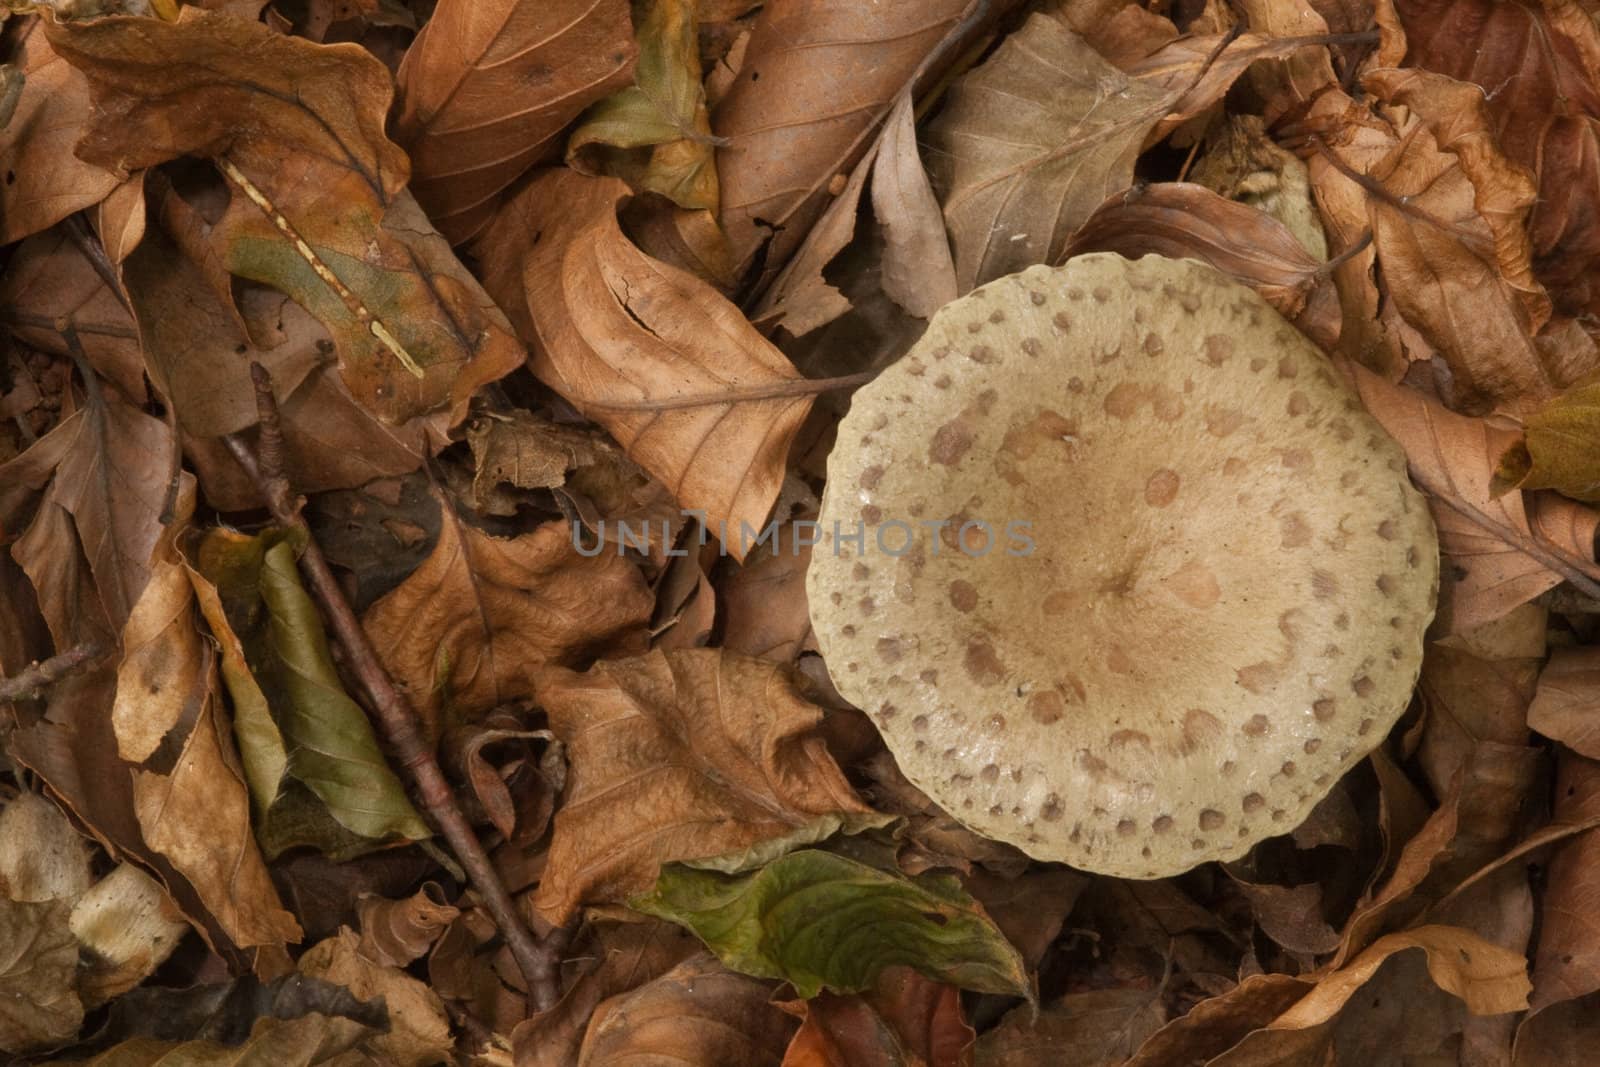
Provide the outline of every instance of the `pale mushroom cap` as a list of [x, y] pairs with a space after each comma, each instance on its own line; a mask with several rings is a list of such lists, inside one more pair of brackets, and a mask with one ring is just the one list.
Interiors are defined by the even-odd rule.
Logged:
[[[918, 345], [856, 396], [830, 459], [821, 534], [807, 582], [819, 645], [839, 691], [871, 715], [907, 776], [962, 823], [1041, 858], [1123, 877], [1156, 878], [1240, 855], [1258, 840], [1294, 829], [1342, 774], [1380, 742], [1410, 701], [1437, 592], [1437, 540], [1425, 502], [1408, 481], [1404, 457], [1316, 349], [1250, 289], [1195, 261], [1097, 254], [999, 279], [938, 311]], [[992, 548], [974, 524], [961, 551], [954, 528], [970, 520], [993, 528]], [[1026, 522], [1031, 555], [1005, 525]]]

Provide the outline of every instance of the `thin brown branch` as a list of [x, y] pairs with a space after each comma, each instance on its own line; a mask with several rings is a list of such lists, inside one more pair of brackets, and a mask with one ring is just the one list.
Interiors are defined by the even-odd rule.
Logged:
[[52, 684], [81, 670], [99, 657], [102, 651], [98, 644], [84, 643], [43, 661], [36, 662], [12, 677], [0, 679], [0, 704], [33, 698], [39, 695]]
[[818, 395], [824, 392], [857, 387], [872, 380], [878, 372], [872, 371], [830, 378], [789, 380], [757, 386], [735, 387], [715, 393], [693, 394], [658, 400], [628, 401], [624, 402], [586, 399], [580, 403], [583, 408], [610, 411], [628, 411], [651, 412], [713, 406], [723, 404]]
[[277, 523], [297, 531], [306, 541], [299, 563], [309, 591], [319, 604], [334, 636], [344, 648], [349, 666], [368, 698], [369, 710], [405, 772], [415, 784], [425, 812], [442, 834], [506, 941], [526, 981], [534, 1010], [547, 1010], [559, 999], [558, 966], [562, 940], [554, 937], [541, 943], [531, 932], [474, 833], [418, 725], [418, 715], [380, 663], [375, 650], [306, 523], [283, 468], [283, 435], [268, 372], [253, 362], [251, 369], [260, 419], [258, 445], [254, 449], [236, 434], [226, 437], [224, 442], [260, 491]]

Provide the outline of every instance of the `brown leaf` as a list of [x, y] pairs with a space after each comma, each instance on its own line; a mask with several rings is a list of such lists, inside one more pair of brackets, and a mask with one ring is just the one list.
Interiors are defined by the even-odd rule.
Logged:
[[958, 295], [955, 270], [939, 204], [918, 153], [912, 96], [908, 89], [897, 98], [878, 143], [871, 186], [872, 210], [886, 233], [881, 276], [885, 293], [910, 314], [924, 319]]
[[74, 988], [79, 946], [67, 924], [69, 906], [64, 902], [18, 903], [0, 894], [0, 1052], [17, 1053], [42, 1050], [66, 1044], [76, 1035], [84, 1019], [84, 1007]]
[[1050, 13], [1065, 23], [1108, 61], [1125, 70], [1160, 49], [1178, 36], [1176, 28], [1170, 20], [1136, 3], [1129, 3], [1124, 0], [1070, 0]]
[[1514, 435], [1479, 420], [1451, 412], [1417, 391], [1388, 383], [1372, 373], [1356, 367], [1354, 381], [1366, 407], [1405, 451], [1412, 479], [1430, 495], [1446, 561], [1440, 615], [1449, 630], [1460, 631], [1491, 621], [1557, 584], [1564, 577], [1583, 576], [1594, 571], [1593, 555], [1579, 556], [1569, 547], [1550, 540], [1531, 524], [1521, 495], [1515, 492], [1495, 497], [1491, 485], [1495, 461]]
[[597, 1006], [603, 1001], [635, 989], [658, 978], [688, 958], [704, 951], [699, 941], [681, 927], [661, 921], [646, 919], [628, 922], [602, 921], [588, 924], [589, 941], [580, 941], [568, 955], [571, 959], [590, 961], [592, 966], [571, 983], [558, 1006], [521, 1022], [511, 1034], [516, 1067], [568, 1067], [576, 1062], [585, 1027]]
[[25, 21], [6, 37], [16, 51], [7, 58], [19, 69], [25, 80], [0, 142], [0, 244], [9, 244], [46, 229], [77, 211], [100, 202], [120, 181], [109, 171], [75, 157], [73, 146], [90, 116], [89, 88], [83, 77], [53, 51], [37, 18]]
[[[1269, 121], [1305, 105], [1336, 81], [1326, 47], [1303, 50], [1281, 63], [1263, 64], [1252, 72], [1252, 82], [1257, 93], [1267, 101], [1266, 115]], [[1265, 37], [1289, 37], [1321, 35], [1328, 32], [1327, 23], [1308, 0], [1240, 0], [1239, 8], [1250, 30]]]
[[78, 990], [87, 1007], [97, 1007], [143, 983], [173, 952], [191, 928], [181, 918], [170, 897], [152, 877], [130, 863], [120, 863], [75, 901], [68, 923], [80, 945], [84, 964], [79, 967]]
[[[1112, 1067], [1122, 1063], [1167, 1020], [1159, 989], [1114, 988], [1070, 994], [1035, 1011], [1030, 1005], [1022, 1005], [1008, 1013], [996, 1028], [984, 1034], [978, 1045], [979, 1060], [989, 1067], [1031, 1067], [1038, 1064], [1070, 1063], [1084, 1067]], [[1070, 1059], [1061, 1055], [1070, 1049]]]
[[824, 207], [836, 175], [847, 174], [868, 149], [878, 125], [903, 90], [914, 83], [929, 57], [952, 54], [946, 35], [963, 36], [982, 15], [983, 6], [973, 0], [930, 0], [924, 3], [866, 7], [850, 2], [811, 3], [804, 0], [779, 0], [765, 4], [757, 18], [736, 80], [718, 103], [712, 117], [713, 132], [726, 140], [716, 155], [722, 195], [720, 218], [742, 272], [765, 246], [765, 264], [772, 271], [786, 263]]
[[754, 549], [741, 566], [720, 584], [724, 611], [724, 647], [734, 652], [791, 665], [812, 637], [804, 580], [812, 546], [798, 544], [795, 523], [785, 523], [778, 528], [777, 536]]
[[548, 865], [534, 904], [551, 921], [564, 922], [582, 901], [621, 901], [652, 886], [662, 863], [707, 858], [741, 850], [760, 850], [818, 840], [844, 825], [884, 821], [857, 799], [815, 731], [823, 712], [798, 697], [783, 667], [721, 651], [708, 649], [653, 654], [635, 659], [603, 662], [584, 674], [554, 668], [540, 677], [541, 695], [555, 733], [565, 743], [571, 767], [565, 801], [557, 815]]
[[1581, 755], [1593, 759], [1600, 759], [1600, 719], [1593, 713], [1600, 696], [1600, 648], [1557, 648], [1537, 680], [1537, 689], [1527, 714], [1527, 725], [1547, 737], [1560, 742]]
[[430, 736], [436, 737], [451, 721], [472, 720], [496, 706], [535, 695], [534, 678], [548, 664], [573, 665], [605, 646], [639, 640], [652, 603], [636, 566], [610, 551], [586, 559], [577, 552], [568, 522], [549, 523], [522, 537], [498, 540], [465, 523], [447, 506], [433, 553], [405, 582], [377, 601], [364, 615], [363, 624], [387, 670], [407, 688]]
[[1395, 0], [1394, 5], [1406, 29], [1409, 63], [1459, 79], [1475, 81], [1483, 90], [1494, 134], [1506, 154], [1538, 177], [1539, 195], [1527, 220], [1537, 274], [1566, 315], [1600, 311], [1600, 286], [1594, 283], [1594, 267], [1600, 256], [1600, 85], [1600, 33], [1580, 5], [1563, 0], [1534, 4], [1503, 4], [1485, 0]]
[[654, 981], [602, 1003], [591, 1018], [576, 1067], [621, 1067], [625, 1064], [662, 1063], [689, 1063], [704, 1067], [777, 1067], [794, 1027], [793, 1021], [768, 1002], [771, 984], [726, 971], [709, 953], [689, 959]]
[[274, 33], [262, 24], [185, 7], [179, 21], [118, 17], [47, 25], [52, 45], [89, 77], [96, 105], [95, 118], [77, 149], [81, 156], [120, 173], [186, 155], [214, 158], [232, 187], [233, 199], [211, 235], [229, 272], [279, 288], [316, 315], [331, 332], [351, 395], [391, 426], [430, 414], [441, 427], [459, 422], [474, 390], [517, 367], [523, 355], [503, 317], [426, 221], [404, 186], [409, 166], [404, 154], [382, 131], [390, 99], [390, 75], [378, 60], [356, 48], [324, 46]]
[[963, 881], [963, 886], [983, 907], [1009, 942], [1018, 950], [1029, 972], [1037, 971], [1049, 949], [1061, 933], [1065, 920], [1088, 883], [1088, 876], [1072, 870], [1033, 869], [1011, 878], [996, 875], [981, 867], [975, 867]]
[[389, 1017], [390, 1032], [371, 1038], [367, 1046], [384, 1061], [402, 1067], [427, 1067], [449, 1058], [454, 1043], [442, 1000], [426, 985], [395, 967], [383, 965], [361, 955], [358, 935], [346, 928], [312, 947], [298, 960], [299, 973], [345, 987], [361, 1001], [383, 998]]
[[[616, 218], [617, 204], [629, 194], [621, 181], [558, 171], [546, 174], [505, 205], [494, 228], [474, 247], [483, 261], [485, 280], [533, 345], [532, 369], [542, 380], [611, 433], [633, 459], [669, 488], [683, 507], [704, 512], [731, 552], [742, 558], [739, 530], [760, 528], [779, 490], [789, 442], [810, 408], [811, 396], [783, 393], [800, 378], [784, 356], [754, 330], [738, 309], [697, 278], [645, 256], [623, 235]], [[732, 390], [774, 387], [770, 398], [657, 409], [681, 397], [717, 396]]]
[[1176, 93], [1130, 80], [1058, 21], [1035, 14], [981, 66], [955, 83], [945, 108], [929, 126], [930, 168], [942, 195], [945, 219], [950, 235], [961, 292], [1032, 264], [1058, 261], [1068, 237], [1109, 195], [1130, 185], [1134, 161], [1147, 136], [1173, 103]]
[[361, 899], [358, 910], [361, 931], [359, 949], [361, 955], [383, 966], [403, 968], [429, 951], [448, 925], [460, 915], [459, 909], [434, 899], [443, 894], [435, 884], [427, 883], [410, 897], [394, 900], [368, 895]]
[[1528, 1015], [1517, 1029], [1514, 1051], [1513, 1067], [1563, 1067], [1584, 1062], [1600, 1040], [1600, 995], [1593, 995], [1561, 1002]]
[[[1597, 896], [1600, 892], [1600, 831], [1592, 829], [1559, 845], [1550, 857], [1546, 877], [1546, 890], [1541, 901], [1538, 943], [1532, 959], [1534, 983], [1531, 1007], [1535, 1012], [1561, 1002], [1600, 991], [1600, 931], [1594, 923]], [[1600, 813], [1600, 765], [1581, 756], [1565, 752], [1559, 760], [1556, 779], [1554, 823], [1578, 823]]]
[[1094, 251], [1113, 251], [1129, 259], [1149, 255], [1199, 259], [1252, 287], [1318, 345], [1331, 350], [1338, 340], [1340, 323], [1335, 293], [1324, 269], [1281, 222], [1257, 208], [1226, 199], [1200, 185], [1173, 182], [1153, 184], [1107, 199], [1073, 235], [1063, 254], [1065, 258]]
[[439, 230], [457, 245], [479, 234], [492, 215], [504, 190], [519, 176], [557, 149], [560, 132], [590, 104], [629, 82], [636, 51], [626, 0], [543, 0], [535, 5], [514, 0], [444, 0], [409, 48], [399, 70], [396, 139], [411, 157], [413, 191]]
[[1328, 923], [1324, 914], [1323, 887], [1317, 882], [1288, 885], [1251, 881], [1225, 867], [1251, 905], [1257, 924], [1263, 933], [1288, 951], [1307, 956], [1323, 955], [1338, 947], [1341, 939]]
[[1164, 1067], [1176, 1063], [1205, 1063], [1242, 1040], [1246, 1035], [1265, 1026], [1304, 996], [1313, 987], [1311, 981], [1282, 974], [1267, 973], [1248, 976], [1232, 989], [1202, 1001], [1185, 1014], [1169, 1022], [1149, 1037], [1122, 1067]]
[[808, 1001], [783, 1004], [784, 1009], [804, 1019], [783, 1057], [783, 1067], [972, 1067], [974, 1034], [962, 1016], [958, 988], [932, 981], [906, 966], [885, 968], [875, 988], [861, 995], [843, 996], [826, 992]]

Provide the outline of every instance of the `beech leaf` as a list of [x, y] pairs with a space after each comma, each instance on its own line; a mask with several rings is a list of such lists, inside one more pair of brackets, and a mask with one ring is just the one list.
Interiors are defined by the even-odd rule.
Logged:
[[1032, 988], [1020, 956], [954, 877], [927, 874], [915, 879], [883, 871], [833, 853], [807, 849], [787, 854], [750, 873], [735, 876], [678, 865], [665, 867], [653, 891], [629, 901], [630, 907], [689, 927], [731, 968], [743, 973], [789, 981], [802, 997], [811, 998], [824, 988], [837, 993], [861, 992], [872, 986], [885, 966], [906, 965], [934, 980], [977, 991], [1032, 998]]
[[823, 710], [798, 697], [785, 667], [714, 649], [697, 649], [603, 662], [584, 674], [553, 668], [540, 677], [541, 698], [556, 736], [565, 744], [571, 771], [535, 906], [553, 921], [564, 922], [580, 902], [619, 901], [651, 887], [663, 862], [725, 858], [724, 868], [755, 865], [785, 849], [821, 840], [842, 828], [853, 831], [890, 821], [859, 802], [817, 732]]
[[985, 1033], [979, 1043], [978, 1054], [985, 1067], [1026, 1067], [1038, 1064], [1065, 1063], [1060, 1053], [1069, 1049], [1074, 1067], [1114, 1067], [1122, 1064], [1167, 1020], [1160, 989], [1112, 988], [1069, 994], [1038, 1009], [1026, 1004], [1010, 1011], [995, 1028]]
[[214, 158], [234, 192], [227, 212], [211, 235], [229, 272], [279, 288], [323, 322], [334, 339], [346, 383], [354, 397], [390, 425], [432, 413], [448, 426], [461, 420], [474, 390], [516, 368], [523, 355], [504, 318], [430, 225], [404, 186], [409, 171], [405, 155], [382, 131], [391, 96], [389, 73], [377, 59], [357, 48], [318, 45], [224, 13], [185, 7], [178, 21], [122, 16], [47, 25], [52, 46], [89, 78], [97, 110], [77, 150], [81, 157], [120, 173], [187, 155]]
[[[475, 247], [483, 263], [485, 281], [533, 346], [533, 372], [617, 439], [630, 456], [671, 491], [682, 507], [703, 511], [732, 553], [742, 559], [747, 542], [740, 530], [761, 528], [780, 487], [789, 443], [811, 406], [812, 397], [785, 390], [801, 384], [798, 372], [726, 299], [696, 277], [644, 255], [622, 233], [615, 210], [628, 193], [623, 182], [557, 170], [536, 180], [504, 207], [496, 224]], [[771, 387], [771, 397], [659, 409], [680, 397], [706, 397]]]
[[80, 946], [68, 927], [69, 903], [58, 901], [30, 903], [16, 902], [0, 892], [0, 1052], [22, 1053], [67, 1043], [76, 1035], [84, 1017], [84, 1007], [74, 987]]
[[1035, 263], [1057, 262], [1068, 238], [1108, 196], [1131, 184], [1134, 162], [1147, 136], [1174, 102], [1177, 93], [1134, 81], [1108, 63], [1060, 21], [1035, 14], [982, 65], [955, 83], [945, 108], [929, 127], [930, 169], [943, 195], [943, 208], [953, 247], [959, 288], [962, 292]]
[[395, 138], [411, 157], [413, 193], [442, 233], [458, 244], [478, 234], [493, 214], [503, 190], [552, 151], [562, 130], [588, 105], [627, 81], [636, 55], [627, 0], [442, 0], [407, 52], [397, 75], [399, 105], [395, 122]]
[[446, 506], [437, 542], [424, 564], [367, 610], [362, 622], [387, 670], [408, 689], [429, 734], [436, 737], [451, 722], [475, 720], [494, 707], [535, 696], [534, 676], [547, 665], [573, 666], [610, 646], [642, 651], [653, 600], [637, 567], [614, 551], [606, 551], [587, 559], [578, 553], [567, 521], [548, 523], [515, 539], [493, 538], [464, 522]]

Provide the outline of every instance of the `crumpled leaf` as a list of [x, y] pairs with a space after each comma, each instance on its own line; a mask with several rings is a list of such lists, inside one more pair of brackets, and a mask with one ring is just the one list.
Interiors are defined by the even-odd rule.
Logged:
[[0, 1051], [15, 1053], [35, 1051], [66, 1043], [76, 1035], [84, 1019], [84, 1007], [74, 988], [79, 946], [67, 923], [69, 904], [59, 901], [31, 903], [14, 901], [0, 894]]
[[1114, 1067], [1121, 1064], [1167, 1020], [1160, 989], [1112, 988], [1068, 994], [1035, 1010], [1032, 1005], [1022, 1005], [1009, 1012], [994, 1029], [987, 1031], [978, 1042], [978, 1055], [984, 1067], [1020, 1067], [1071, 1062], [1076, 1067]]
[[614, 1067], [652, 1063], [685, 1063], [705, 1067], [777, 1067], [795, 1023], [770, 1003], [771, 985], [725, 970], [709, 954], [691, 958], [655, 980], [602, 1003], [592, 1016], [576, 1063], [578, 1067]]
[[1134, 161], [1147, 136], [1173, 103], [1176, 93], [1132, 80], [1102, 59], [1088, 44], [1056, 20], [1035, 14], [980, 67], [954, 84], [944, 110], [929, 124], [930, 170], [942, 194], [944, 214], [954, 253], [958, 286], [962, 292], [1035, 263], [1057, 262], [1068, 237], [1107, 197], [1131, 184]]
[[840, 829], [859, 829], [888, 822], [858, 800], [817, 734], [823, 711], [799, 697], [784, 667], [710, 648], [604, 661], [582, 675], [557, 667], [540, 676], [541, 699], [557, 737], [566, 745], [570, 774], [535, 906], [554, 922], [564, 922], [580, 901], [619, 901], [651, 887], [662, 863], [729, 856], [724, 868], [755, 865], [784, 849], [820, 840]]
[[428, 952], [450, 923], [460, 915], [460, 909], [435, 900], [439, 893], [438, 887], [429, 882], [408, 898], [393, 900], [372, 896], [363, 897], [358, 907], [361, 931], [359, 949], [362, 956], [383, 966], [404, 967]]
[[390, 1025], [389, 1033], [369, 1037], [366, 1046], [384, 1062], [403, 1067], [430, 1067], [441, 1060], [448, 1061], [454, 1044], [442, 1000], [428, 986], [395, 967], [374, 962], [361, 954], [359, 936], [346, 927], [309, 949], [297, 964], [300, 973], [347, 988], [358, 999], [369, 1002], [381, 996], [386, 1006]]
[[835, 176], [849, 172], [868, 149], [878, 124], [904, 89], [916, 82], [928, 62], [955, 59], [958, 43], [981, 29], [986, 6], [974, 0], [926, 0], [918, 4], [862, 5], [852, 0], [775, 0], [764, 5], [754, 24], [737, 76], [714, 110], [712, 128], [725, 141], [716, 154], [722, 201], [720, 217], [741, 275], [765, 249], [764, 268], [773, 272], [786, 264], [826, 205]]
[[363, 624], [389, 674], [406, 687], [429, 735], [435, 737], [450, 723], [475, 720], [494, 707], [536, 695], [534, 677], [547, 665], [573, 666], [607, 648], [641, 651], [653, 600], [636, 565], [609, 550], [588, 558], [578, 553], [568, 521], [552, 522], [514, 539], [493, 538], [446, 510], [434, 550], [418, 569], [364, 613]]
[[84, 950], [78, 976], [78, 990], [87, 1007], [94, 1008], [125, 993], [142, 983], [170, 956], [190, 927], [179, 919], [176, 907], [157, 881], [130, 863], [121, 863], [75, 901], [68, 925]]
[[[731, 304], [698, 278], [644, 256], [623, 234], [616, 219], [617, 204], [629, 194], [623, 182], [557, 170], [536, 180], [503, 208], [493, 229], [474, 247], [483, 262], [485, 281], [533, 346], [532, 369], [544, 382], [618, 439], [629, 456], [670, 489], [683, 507], [703, 511], [733, 555], [743, 558], [741, 527], [761, 528], [776, 497], [790, 441], [810, 408], [811, 396], [784, 390], [801, 384], [797, 371]], [[676, 398], [714, 396], [741, 389], [769, 389], [771, 397], [661, 410]]]
[[636, 56], [627, 0], [443, 0], [406, 52], [397, 76], [399, 105], [393, 132], [412, 163], [411, 189], [438, 229], [457, 245], [477, 235], [492, 216], [503, 190], [555, 148], [559, 134], [585, 107], [627, 81]]
[[438, 431], [461, 420], [474, 390], [516, 368], [523, 355], [502, 315], [427, 222], [404, 186], [409, 168], [403, 152], [382, 133], [391, 93], [388, 72], [375, 58], [357, 49], [324, 46], [276, 33], [263, 24], [185, 6], [178, 22], [122, 16], [47, 25], [52, 46], [89, 77], [95, 103], [94, 120], [77, 149], [80, 156], [119, 173], [186, 155], [216, 158], [234, 193], [227, 212], [212, 235], [228, 271], [283, 290], [324, 323], [333, 337], [345, 382], [356, 399], [391, 426], [431, 415]]
[[315, 606], [300, 585], [291, 546], [273, 533], [253, 538], [224, 530], [213, 530], [190, 551], [191, 577], [205, 617], [221, 647], [223, 676], [235, 706], [234, 726], [263, 849], [271, 857], [297, 844], [311, 844], [335, 858], [358, 855], [392, 835], [421, 840], [432, 833], [407, 799], [404, 787], [384, 759], [366, 714], [342, 689]]
[[948, 875], [924, 875], [914, 879], [880, 870], [833, 853], [806, 849], [786, 854], [754, 872], [732, 875], [680, 865], [665, 866], [653, 890], [629, 901], [629, 907], [688, 926], [730, 967], [745, 974], [784, 979], [807, 999], [825, 988], [836, 993], [860, 992], [873, 986], [885, 966], [906, 965], [934, 980], [972, 990], [1034, 998], [1021, 957], [974, 900]]
[[1600, 32], [1580, 4], [1557, 0], [1535, 4], [1507, 4], [1484, 0], [1395, 0], [1394, 7], [1406, 31], [1408, 63], [1458, 79], [1476, 81], [1483, 90], [1495, 137], [1507, 155], [1537, 176], [1539, 194], [1527, 220], [1536, 272], [1564, 314], [1600, 312], [1600, 285], [1594, 284], [1595, 266], [1600, 257], [1600, 75]]
[[639, 56], [634, 72], [634, 83], [593, 106], [568, 139], [567, 162], [585, 174], [607, 173], [628, 181], [636, 190], [656, 192], [684, 208], [715, 211], [718, 205], [718, 188], [712, 139], [701, 78], [697, 34], [697, 7], [691, 0], [647, 0], [637, 32]]
[[44, 230], [77, 211], [100, 202], [119, 182], [117, 175], [76, 157], [71, 149], [90, 114], [89, 92], [83, 77], [51, 49], [38, 20], [20, 28], [15, 52], [7, 57], [25, 78], [0, 142], [0, 246]]
[[90, 856], [87, 844], [56, 805], [37, 794], [23, 791], [0, 808], [0, 894], [18, 902], [39, 903], [58, 899], [75, 900], [91, 885]]
[[824, 992], [809, 1000], [781, 1006], [804, 1019], [785, 1054], [784, 1067], [972, 1067], [974, 1035], [962, 1015], [959, 989], [932, 981], [906, 966], [885, 967], [874, 987], [863, 994], [844, 996]]

